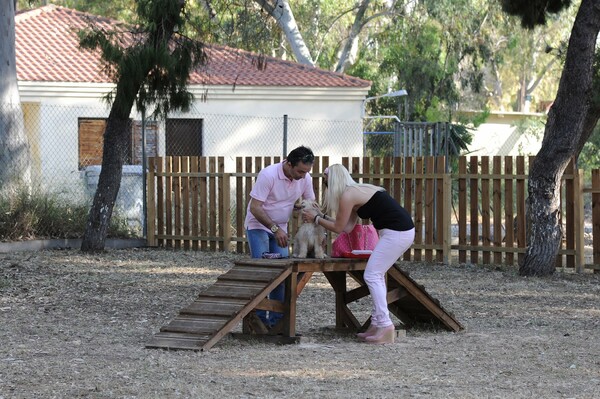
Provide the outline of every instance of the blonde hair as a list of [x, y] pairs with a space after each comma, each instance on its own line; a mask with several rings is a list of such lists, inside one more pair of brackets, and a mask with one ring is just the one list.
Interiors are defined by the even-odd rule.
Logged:
[[347, 187], [355, 187], [359, 188], [366, 187], [380, 189], [380, 187], [369, 184], [356, 183], [346, 168], [341, 164], [333, 164], [326, 169], [325, 173], [328, 177], [327, 184], [327, 188], [324, 194], [324, 207], [327, 213], [333, 216], [335, 216], [339, 208], [339, 202], [342, 195]]

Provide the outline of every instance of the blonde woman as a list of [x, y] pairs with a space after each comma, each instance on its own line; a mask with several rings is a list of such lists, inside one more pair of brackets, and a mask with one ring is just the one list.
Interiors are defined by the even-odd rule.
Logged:
[[315, 210], [303, 210], [304, 221], [315, 223], [331, 231], [338, 233], [351, 231], [359, 218], [370, 219], [377, 230], [380, 238], [368, 261], [364, 274], [364, 279], [368, 287], [373, 303], [370, 327], [364, 332], [357, 335], [360, 339], [370, 343], [381, 344], [394, 342], [395, 328], [390, 318], [387, 306], [387, 291], [385, 277], [387, 271], [413, 243], [415, 234], [414, 224], [408, 212], [381, 187], [369, 184], [360, 184], [355, 182], [346, 168], [340, 164], [333, 164], [325, 170], [324, 184], [328, 187], [324, 194], [325, 211], [336, 218], [320, 214]]

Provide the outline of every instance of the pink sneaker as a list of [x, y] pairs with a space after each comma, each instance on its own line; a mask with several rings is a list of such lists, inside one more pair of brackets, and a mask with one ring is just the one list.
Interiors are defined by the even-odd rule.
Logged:
[[357, 336], [358, 338], [363, 340], [367, 337], [373, 335], [377, 331], [377, 327], [376, 327], [372, 324], [370, 324], [370, 325], [366, 331], [364, 332], [358, 333]]
[[378, 328], [375, 333], [365, 338], [366, 342], [374, 344], [381, 344], [394, 343], [395, 329], [394, 325], [390, 325], [382, 328]]

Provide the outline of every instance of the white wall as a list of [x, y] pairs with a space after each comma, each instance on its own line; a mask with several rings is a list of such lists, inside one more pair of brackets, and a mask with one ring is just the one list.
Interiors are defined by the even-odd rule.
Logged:
[[544, 117], [544, 114], [533, 113], [499, 112], [493, 112], [487, 120], [474, 131], [472, 143], [469, 147], [470, 155], [483, 156], [498, 156], [536, 155], [542, 145], [543, 131], [539, 135], [531, 134], [523, 134], [517, 131], [516, 124], [528, 118], [537, 118]]
[[[203, 151], [206, 156], [226, 156], [226, 170], [231, 171], [235, 170], [235, 156], [264, 156], [283, 155], [283, 115], [288, 115], [287, 152], [300, 145], [311, 147], [316, 155], [329, 155], [331, 163], [341, 162], [342, 156], [362, 156], [362, 129], [361, 110], [368, 88], [358, 88], [236, 87], [234, 91], [229, 87], [191, 87], [197, 99], [207, 94], [206, 102], [197, 100], [189, 113], [172, 113], [171, 118], [202, 118], [204, 122]], [[29, 121], [29, 126], [37, 126], [37, 132], [31, 137], [38, 137], [40, 153], [38, 157], [43, 182], [49, 186], [81, 185], [82, 175], [78, 168], [78, 118], [108, 117], [109, 108], [101, 98], [112, 89], [113, 85], [101, 84], [68, 84], [29, 82], [19, 82], [21, 100], [30, 107], [37, 105], [39, 112], [29, 113], [38, 121]], [[164, 124], [160, 126], [159, 153], [165, 155]], [[132, 118], [140, 120], [142, 116], [132, 111]]]

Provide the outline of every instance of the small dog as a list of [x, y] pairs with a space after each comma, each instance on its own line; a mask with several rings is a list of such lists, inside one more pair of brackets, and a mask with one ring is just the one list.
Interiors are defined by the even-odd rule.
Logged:
[[[300, 226], [295, 235], [293, 246], [293, 258], [303, 258], [312, 257], [321, 259], [325, 258], [324, 248], [326, 236], [326, 232], [324, 227], [311, 223], [303, 223], [302, 218], [302, 212], [299, 212], [298, 219]], [[314, 201], [304, 200], [301, 203], [302, 209], [314, 209], [316, 203]]]

